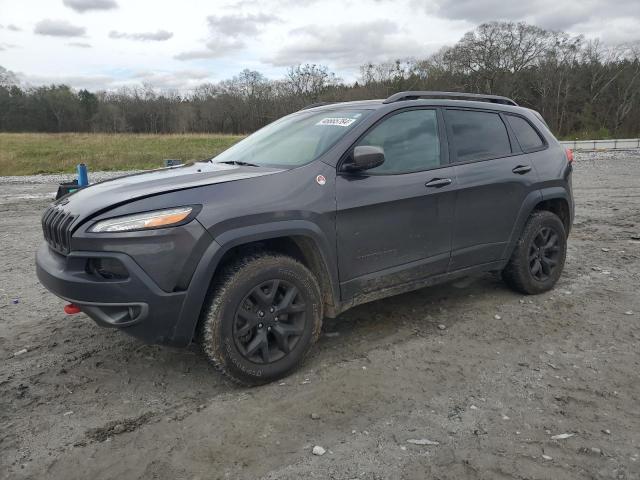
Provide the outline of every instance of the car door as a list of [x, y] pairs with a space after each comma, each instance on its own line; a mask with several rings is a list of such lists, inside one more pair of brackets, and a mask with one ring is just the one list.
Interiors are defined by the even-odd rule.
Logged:
[[517, 216], [525, 198], [536, 186], [537, 177], [529, 154], [523, 151], [510, 133], [500, 112], [468, 109], [445, 109], [445, 115], [450, 153], [457, 181], [456, 190], [455, 220], [452, 231], [452, 249], [450, 271], [501, 260], [508, 244]]
[[440, 111], [432, 108], [404, 110], [388, 115], [367, 131], [346, 155], [351, 154], [355, 146], [370, 145], [382, 147], [385, 153], [385, 162], [372, 170], [356, 173], [338, 172], [336, 183], [337, 216], [336, 220], [338, 263], [343, 300], [347, 300], [356, 295], [410, 282], [422, 277], [445, 272], [449, 261], [455, 195], [452, 188], [455, 183], [453, 168], [448, 165], [447, 147], [442, 135], [443, 122]]

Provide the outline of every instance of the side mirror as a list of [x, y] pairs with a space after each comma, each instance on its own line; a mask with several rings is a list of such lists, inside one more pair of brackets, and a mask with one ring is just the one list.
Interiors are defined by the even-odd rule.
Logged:
[[384, 152], [383, 148], [376, 146], [356, 146], [353, 153], [352, 161], [343, 165], [343, 170], [351, 172], [363, 171], [375, 168], [383, 164], [385, 160]]

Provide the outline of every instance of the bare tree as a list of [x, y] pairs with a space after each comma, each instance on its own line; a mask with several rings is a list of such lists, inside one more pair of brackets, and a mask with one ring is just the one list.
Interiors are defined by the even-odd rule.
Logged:
[[12, 86], [19, 85], [19, 81], [15, 73], [1, 66], [0, 67], [0, 87], [8, 88]]
[[155, 88], [150, 84], [94, 94], [85, 90], [77, 91], [63, 85], [32, 87], [20, 85], [15, 74], [0, 66], [0, 131], [91, 131], [156, 133], [193, 132], [245, 133], [253, 131], [282, 116], [319, 101], [338, 101], [383, 98], [397, 91], [414, 89], [466, 91], [501, 94], [514, 97], [520, 104], [540, 111], [557, 135], [635, 136], [640, 134], [640, 44], [633, 44], [611, 47], [562, 32], [548, 31], [532, 25], [509, 22], [489, 22], [467, 33], [455, 44], [429, 56], [366, 64], [361, 67], [357, 82], [345, 84], [325, 65], [301, 64], [290, 67], [282, 79], [268, 79], [258, 71], [246, 69], [230, 79], [202, 85], [188, 93]]

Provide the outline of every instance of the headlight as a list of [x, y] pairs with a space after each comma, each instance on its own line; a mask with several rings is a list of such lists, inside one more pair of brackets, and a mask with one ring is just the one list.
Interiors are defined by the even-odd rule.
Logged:
[[171, 226], [181, 222], [187, 218], [194, 208], [191, 207], [174, 208], [117, 217], [100, 221], [94, 224], [89, 230], [89, 232], [97, 233], [110, 232], [121, 232], [159, 228]]

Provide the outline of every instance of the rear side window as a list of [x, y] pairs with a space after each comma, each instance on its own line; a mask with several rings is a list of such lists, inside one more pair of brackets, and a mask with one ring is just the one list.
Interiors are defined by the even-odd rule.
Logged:
[[511, 155], [511, 148], [506, 127], [499, 115], [495, 113], [466, 110], [446, 110], [446, 118], [451, 134], [450, 142], [456, 161], [460, 162], [489, 159]]
[[522, 149], [525, 152], [536, 150], [544, 146], [544, 142], [540, 136], [527, 120], [517, 116], [509, 115], [505, 115], [510, 126], [515, 134], [516, 138]]
[[378, 167], [367, 171], [367, 173], [388, 174], [395, 174], [415, 172], [440, 166], [441, 158], [438, 131], [437, 115], [435, 110], [412, 110], [396, 114], [384, 120], [362, 138], [358, 145], [383, 147], [385, 155], [385, 162]]

